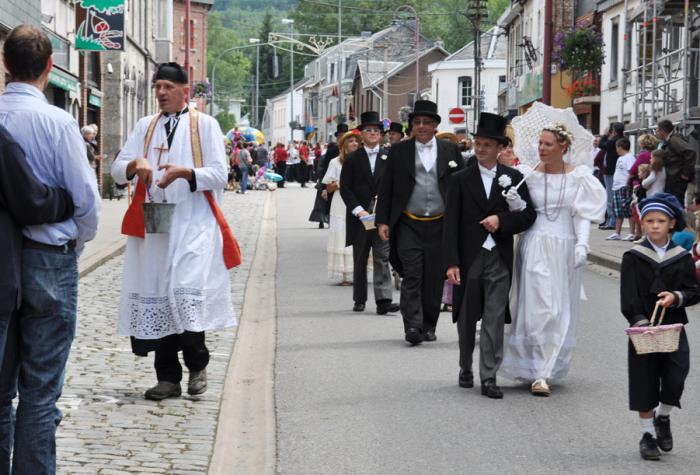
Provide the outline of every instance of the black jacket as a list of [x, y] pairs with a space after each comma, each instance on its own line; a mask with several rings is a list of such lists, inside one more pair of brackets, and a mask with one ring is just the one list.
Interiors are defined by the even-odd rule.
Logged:
[[678, 292], [683, 297], [679, 305], [667, 309], [663, 324], [681, 323], [685, 325], [688, 321], [684, 307], [694, 305], [700, 301], [700, 292], [696, 278], [694, 262], [689, 252], [670, 241], [666, 254], [662, 260], [659, 256], [646, 239], [623, 254], [620, 278], [621, 311], [632, 327], [637, 323], [651, 318], [660, 291]]
[[340, 178], [340, 194], [346, 206], [346, 245], [349, 246], [353, 244], [357, 235], [361, 232], [365, 232], [364, 227], [359, 219], [351, 213], [358, 206], [362, 206], [367, 212], [372, 213], [372, 206], [379, 190], [379, 186], [385, 166], [387, 153], [382, 147], [377, 154], [374, 173], [372, 173], [369, 158], [364, 147], [362, 147], [345, 157]]
[[[515, 212], [509, 211], [508, 205], [502, 194], [503, 189], [498, 182], [500, 176], [505, 175], [510, 177], [512, 186], [518, 184], [523, 177], [517, 170], [498, 164], [488, 200], [478, 166], [472, 165], [451, 176], [448, 190], [443, 238], [443, 244], [445, 259], [445, 268], [459, 266], [462, 283], [466, 282], [467, 274], [489, 233], [479, 222], [491, 215], [497, 215], [500, 221], [499, 228], [492, 236], [496, 243], [496, 247], [502, 260], [512, 275], [513, 257], [513, 236], [528, 229], [536, 220], [536, 213], [525, 182], [517, 191], [527, 204], [526, 210]], [[453, 301], [453, 321], [457, 321], [464, 291], [460, 286], [454, 286]], [[507, 313], [507, 323], [511, 319]], [[473, 310], [481, 313], [477, 307]]]
[[614, 135], [605, 141], [604, 147], [605, 153], [605, 175], [614, 175], [617, 161], [619, 157], [616, 146], [616, 141], [624, 137], [621, 135]]
[[64, 190], [46, 186], [37, 180], [27, 162], [21, 148], [12, 138], [6, 129], [0, 125], [0, 247], [3, 257], [0, 269], [0, 315], [7, 315], [15, 309], [20, 297], [21, 279], [22, 226], [63, 221], [73, 216], [74, 206], [70, 195]]
[[[385, 224], [390, 227], [391, 245], [390, 259], [393, 267], [402, 275], [401, 265], [396, 252], [394, 230], [402, 214], [406, 209], [415, 185], [416, 166], [415, 157], [416, 151], [415, 138], [395, 144], [390, 148], [379, 190], [376, 214], [376, 224]], [[464, 168], [463, 160], [455, 144], [448, 141], [436, 139], [437, 153], [436, 163], [438, 175], [438, 187], [446, 204], [449, 180], [453, 173]]]

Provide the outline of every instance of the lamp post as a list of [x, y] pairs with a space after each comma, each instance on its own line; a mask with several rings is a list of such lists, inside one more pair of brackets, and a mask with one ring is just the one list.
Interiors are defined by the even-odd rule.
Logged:
[[419, 100], [420, 88], [420, 73], [419, 69], [420, 45], [420, 22], [418, 14], [415, 8], [409, 5], [400, 5], [396, 10], [397, 13], [401, 10], [409, 10], [413, 14], [415, 21], [415, 49], [416, 47], [415, 58], [416, 67], [415, 74], [415, 83], [416, 91], [415, 100]]
[[212, 74], [210, 87], [211, 93], [211, 98], [209, 111], [211, 116], [213, 113], [213, 107], [215, 87], [216, 68], [219, 62], [224, 55], [232, 51], [253, 47], [259, 47], [261, 43], [257, 43], [253, 45], [254, 44], [239, 46], [229, 48], [221, 52], [215, 59], [212, 68]]
[[259, 120], [258, 122], [259, 114], [259, 46], [260, 40], [256, 38], [250, 38], [248, 43], [255, 44], [256, 48], [256, 78], [255, 82], [254, 103], [254, 123], [256, 127], [259, 127]]
[[[292, 41], [290, 49], [290, 118], [291, 140], [292, 142], [294, 139], [294, 45]], [[283, 18], [282, 21], [283, 24], [290, 24], [290, 36], [293, 41], [294, 34], [294, 19]]]

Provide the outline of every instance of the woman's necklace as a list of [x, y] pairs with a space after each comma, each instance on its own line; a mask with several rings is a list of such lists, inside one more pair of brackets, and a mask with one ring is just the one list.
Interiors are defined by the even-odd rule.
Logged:
[[552, 212], [548, 208], [548, 185], [547, 178], [548, 174], [545, 165], [544, 170], [544, 213], [546, 218], [551, 222], [553, 222], [557, 220], [561, 212], [566, 190], [567, 174], [565, 168], [562, 172], [561, 186], [558, 197], [555, 204], [555, 208]]

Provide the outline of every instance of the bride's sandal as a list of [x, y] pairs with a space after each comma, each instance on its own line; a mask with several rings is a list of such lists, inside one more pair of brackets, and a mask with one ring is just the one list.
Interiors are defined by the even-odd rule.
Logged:
[[546, 397], [550, 396], [551, 391], [550, 388], [544, 379], [538, 379], [533, 382], [531, 387], [531, 391], [533, 395], [537, 396]]

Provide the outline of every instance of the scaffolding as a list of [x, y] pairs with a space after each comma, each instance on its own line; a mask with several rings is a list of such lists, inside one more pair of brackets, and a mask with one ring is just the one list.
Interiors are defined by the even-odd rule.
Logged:
[[[641, 0], [637, 6], [628, 10], [626, 0], [625, 5], [626, 18], [623, 56], [621, 120], [624, 116], [625, 103], [632, 102], [632, 115], [627, 133], [639, 134], [654, 130], [658, 121], [665, 119], [671, 120], [682, 134], [690, 134], [697, 125], [700, 130], [700, 2], [688, 0]], [[635, 67], [631, 65], [636, 51]]]

